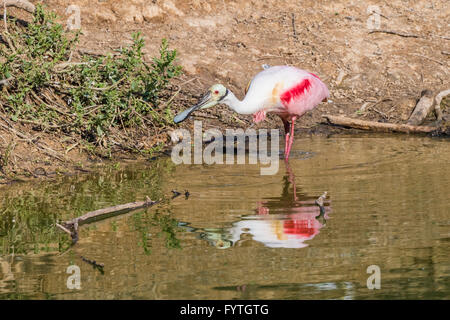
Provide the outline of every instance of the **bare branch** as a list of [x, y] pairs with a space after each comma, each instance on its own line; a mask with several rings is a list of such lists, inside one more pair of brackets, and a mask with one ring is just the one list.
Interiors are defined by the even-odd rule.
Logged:
[[407, 33], [390, 30], [372, 30], [368, 32], [370, 33], [368, 34], [377, 33], [384, 33], [388, 34], [397, 35], [402, 37], [419, 38], [420, 38], [420, 36], [415, 34], [409, 34]]
[[14, 7], [22, 9], [30, 13], [34, 13], [35, 11], [35, 5], [26, 0], [4, 0], [2, 1], [0, 0], [0, 6], [5, 7], [3, 8], [10, 7]]

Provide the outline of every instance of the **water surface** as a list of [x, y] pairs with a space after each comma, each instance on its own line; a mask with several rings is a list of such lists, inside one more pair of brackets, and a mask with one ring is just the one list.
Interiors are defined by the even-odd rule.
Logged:
[[[169, 158], [108, 168], [94, 173], [60, 178], [53, 181], [12, 185], [0, 188], [0, 298], [7, 299], [392, 299], [448, 299], [450, 295], [450, 198], [450, 141], [406, 136], [367, 136], [310, 137], [296, 139], [288, 168], [281, 160], [278, 174], [261, 177], [259, 165], [174, 165]], [[142, 200], [147, 196], [153, 199], [170, 199], [172, 189], [190, 192], [188, 200], [183, 195], [150, 208], [116, 216], [82, 226], [78, 243], [71, 248], [68, 236], [55, 228], [54, 222], [72, 218], [89, 211], [113, 205]], [[381, 289], [372, 291], [367, 288], [367, 268], [370, 264], [379, 266], [381, 273]], [[81, 290], [67, 289], [67, 268], [75, 264], [81, 269]], [[329, 193], [322, 213], [314, 202], [325, 190]], [[103, 263], [103, 273], [82, 260], [80, 256]]]

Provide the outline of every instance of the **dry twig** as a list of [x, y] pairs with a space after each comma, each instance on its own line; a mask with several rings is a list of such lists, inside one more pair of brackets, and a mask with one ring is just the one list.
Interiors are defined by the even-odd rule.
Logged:
[[397, 35], [402, 37], [413, 38], [421, 38], [419, 35], [406, 33], [402, 32], [395, 31], [391, 30], [371, 30], [370, 32], [369, 30], [369, 34], [376, 33], [384, 33], [388, 34]]

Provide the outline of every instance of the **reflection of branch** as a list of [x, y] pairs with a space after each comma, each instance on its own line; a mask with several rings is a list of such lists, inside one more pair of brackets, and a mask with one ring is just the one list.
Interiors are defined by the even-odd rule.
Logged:
[[[145, 201], [141, 201], [128, 203], [104, 208], [89, 212], [81, 216], [68, 221], [66, 221], [61, 224], [56, 223], [56, 226], [62, 230], [70, 235], [72, 240], [72, 244], [76, 244], [79, 238], [78, 229], [79, 224], [83, 224], [88, 222], [89, 220], [96, 219], [110, 215], [118, 213], [123, 213], [138, 209], [150, 207], [161, 202], [161, 199], [157, 201], [153, 201], [147, 196]], [[174, 190], [175, 197], [182, 194]], [[186, 200], [190, 192], [186, 191]]]
[[91, 260], [82, 256], [79, 257], [85, 262], [91, 265], [96, 269], [100, 271], [101, 274], [105, 274], [104, 273], [103, 267], [104, 269], [104, 264], [102, 263], [100, 263], [94, 260]]
[[116, 213], [121, 212], [126, 212], [146, 207], [150, 207], [160, 202], [161, 201], [153, 201], [147, 197], [145, 201], [134, 202], [120, 205], [113, 206], [89, 212], [81, 216], [65, 222], [63, 224], [64, 226], [57, 224], [56, 225], [64, 231], [70, 234], [72, 239], [72, 243], [75, 244], [78, 240], [78, 225], [84, 223], [89, 220]]
[[125, 204], [113, 206], [89, 212], [79, 217], [73, 219], [64, 223], [67, 225], [73, 225], [76, 223], [81, 224], [89, 220], [102, 216], [115, 213], [122, 211], [128, 211], [138, 209], [145, 207], [149, 207], [160, 202], [161, 201], [152, 201], [149, 197], [144, 201], [133, 202]]

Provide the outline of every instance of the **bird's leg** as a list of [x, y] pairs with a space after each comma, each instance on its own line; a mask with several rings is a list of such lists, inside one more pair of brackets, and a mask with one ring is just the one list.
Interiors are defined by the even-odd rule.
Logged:
[[285, 159], [286, 161], [288, 160], [291, 149], [293, 143], [294, 135], [294, 123], [296, 119], [296, 117], [292, 117], [292, 122], [290, 126], [290, 132], [288, 145], [287, 152]]
[[283, 124], [284, 124], [285, 136], [285, 144], [284, 153], [286, 159], [287, 152], [289, 145], [290, 126], [290, 122], [282, 118]]

